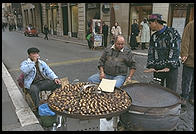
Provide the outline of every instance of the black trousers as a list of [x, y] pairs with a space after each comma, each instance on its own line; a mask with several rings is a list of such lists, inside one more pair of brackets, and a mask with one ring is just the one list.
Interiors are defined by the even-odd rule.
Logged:
[[49, 40], [48, 39], [48, 34], [45, 34], [44, 40], [45, 39]]
[[164, 82], [165, 83], [166, 80], [166, 87], [176, 92], [177, 90], [177, 86], [178, 72], [178, 68], [174, 69], [172, 69], [168, 72], [162, 72], [156, 73], [155, 71], [154, 76], [154, 78], [158, 78], [161, 79], [161, 86], [165, 86]]
[[33, 84], [30, 86], [30, 90], [29, 91], [32, 98], [34, 102], [37, 107], [39, 106], [40, 99], [39, 94], [40, 91], [54, 91], [56, 89], [61, 87], [61, 85], [57, 84], [52, 80], [46, 79], [47, 80], [43, 80]]
[[181, 86], [182, 90], [182, 97], [185, 99], [194, 99], [194, 68], [186, 66], [187, 65], [183, 65], [182, 78]]
[[104, 47], [107, 47], [107, 39], [108, 35], [105, 35], [104, 33], [103, 38]]

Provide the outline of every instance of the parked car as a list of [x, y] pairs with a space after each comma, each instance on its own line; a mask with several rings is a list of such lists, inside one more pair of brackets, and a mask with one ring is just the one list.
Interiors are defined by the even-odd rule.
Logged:
[[24, 35], [27, 36], [34, 36], [38, 37], [38, 30], [37, 32], [36, 28], [28, 26], [28, 27], [25, 28]]

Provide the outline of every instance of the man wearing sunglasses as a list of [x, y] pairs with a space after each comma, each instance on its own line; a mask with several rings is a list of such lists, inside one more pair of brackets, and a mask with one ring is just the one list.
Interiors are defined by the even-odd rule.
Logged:
[[155, 79], [159, 79], [162, 86], [164, 86], [164, 82], [166, 81], [166, 87], [172, 89], [173, 91], [177, 91], [178, 68], [180, 65], [179, 57], [180, 55], [180, 49], [181, 39], [180, 35], [177, 30], [171, 27], [168, 27], [162, 24], [167, 23], [165, 22], [160, 14], [153, 14], [149, 16], [149, 25], [151, 30], [156, 32], [152, 34], [150, 41], [148, 53], [147, 66], [148, 69], [143, 72], [154, 72], [154, 77]]

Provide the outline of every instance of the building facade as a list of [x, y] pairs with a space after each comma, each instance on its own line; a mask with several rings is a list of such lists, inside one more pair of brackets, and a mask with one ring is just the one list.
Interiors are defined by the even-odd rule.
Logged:
[[[167, 21], [166, 25], [175, 27], [181, 34], [184, 28], [184, 27], [189, 21], [194, 19], [194, 3], [35, 3], [22, 3], [21, 6], [22, 10], [23, 22], [23, 27], [31, 23], [34, 26], [38, 28], [41, 33], [43, 29], [43, 25], [48, 25], [50, 33], [51, 34], [59, 36], [66, 36], [73, 37], [84, 40], [86, 39], [85, 37], [87, 30], [89, 20], [95, 18], [100, 19], [106, 23], [109, 27], [109, 36], [110, 34], [110, 30], [113, 25], [116, 20], [121, 27], [123, 36], [125, 37], [127, 43], [129, 42], [131, 27], [131, 23], [132, 25], [134, 19], [137, 19], [139, 24], [140, 24], [144, 17], [148, 18], [149, 15], [153, 13], [158, 13], [163, 15], [163, 19]], [[109, 42], [110, 37], [107, 41]]]

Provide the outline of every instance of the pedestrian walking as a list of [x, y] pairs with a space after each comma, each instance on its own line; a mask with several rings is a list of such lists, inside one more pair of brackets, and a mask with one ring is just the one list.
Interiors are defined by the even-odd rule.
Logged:
[[137, 23], [137, 19], [134, 19], [134, 22], [131, 26], [131, 35], [130, 42], [130, 46], [132, 50], [136, 50], [137, 45], [138, 47], [137, 43], [136, 36], [138, 36], [139, 32], [139, 27]]
[[179, 57], [180, 55], [180, 47], [181, 39], [180, 35], [177, 30], [171, 27], [164, 26], [163, 24], [166, 23], [162, 18], [162, 14], [153, 14], [149, 16], [149, 25], [152, 31], [156, 31], [156, 32], [152, 34], [148, 51], [147, 68], [149, 68], [143, 72], [154, 72], [154, 78], [159, 79], [160, 79], [161, 85], [164, 86], [164, 82], [166, 81], [166, 87], [172, 89], [173, 91], [177, 91], [178, 68], [180, 65]]
[[50, 68], [46, 63], [39, 58], [39, 49], [35, 48], [29, 48], [27, 51], [28, 55], [28, 59], [22, 62], [20, 66], [20, 70], [24, 73], [24, 86], [30, 94], [34, 102], [37, 109], [40, 103], [39, 92], [42, 91], [53, 91], [57, 88], [60, 88], [61, 86], [61, 82], [56, 75]]
[[107, 43], [108, 31], [108, 25], [105, 24], [105, 22], [103, 22], [102, 33], [103, 31], [103, 39], [104, 47], [106, 48], [107, 47]]
[[144, 49], [148, 49], [146, 47], [146, 43], [149, 43], [150, 39], [150, 30], [147, 20], [147, 18], [143, 18], [145, 19], [140, 23], [142, 24], [140, 24], [142, 28], [141, 29], [141, 36], [142, 50]]
[[111, 41], [113, 45], [114, 43], [114, 41], [117, 36], [122, 34], [121, 29], [121, 28], [118, 23], [119, 22], [115, 22], [115, 23], [111, 30], [112, 36], [112, 40]]
[[182, 92], [181, 97], [183, 97], [184, 101], [185, 102], [181, 105], [184, 106], [186, 109], [186, 103], [188, 99], [190, 103], [190, 104], [194, 105], [194, 20], [190, 22], [186, 25], [186, 26], [183, 33], [182, 37], [181, 50], [180, 54], [181, 56], [181, 60], [183, 64], [182, 79], [181, 84]]
[[47, 25], [44, 25], [44, 35], [46, 36], [43, 38], [48, 40], [48, 36], [49, 30]]
[[[119, 87], [118, 88], [122, 86], [126, 79], [129, 80], [131, 80], [133, 76], [136, 69], [135, 63], [134, 56], [129, 48], [124, 46], [125, 42], [125, 40], [123, 36], [120, 35], [115, 38], [115, 43], [109, 47], [106, 48], [103, 53], [100, 59], [99, 60], [98, 65], [99, 73], [93, 75], [88, 78], [88, 82], [96, 83], [100, 83], [102, 78], [117, 80], [116, 83], [115, 87]], [[129, 73], [127, 78], [126, 78], [128, 71], [128, 67], [129, 69]]]

